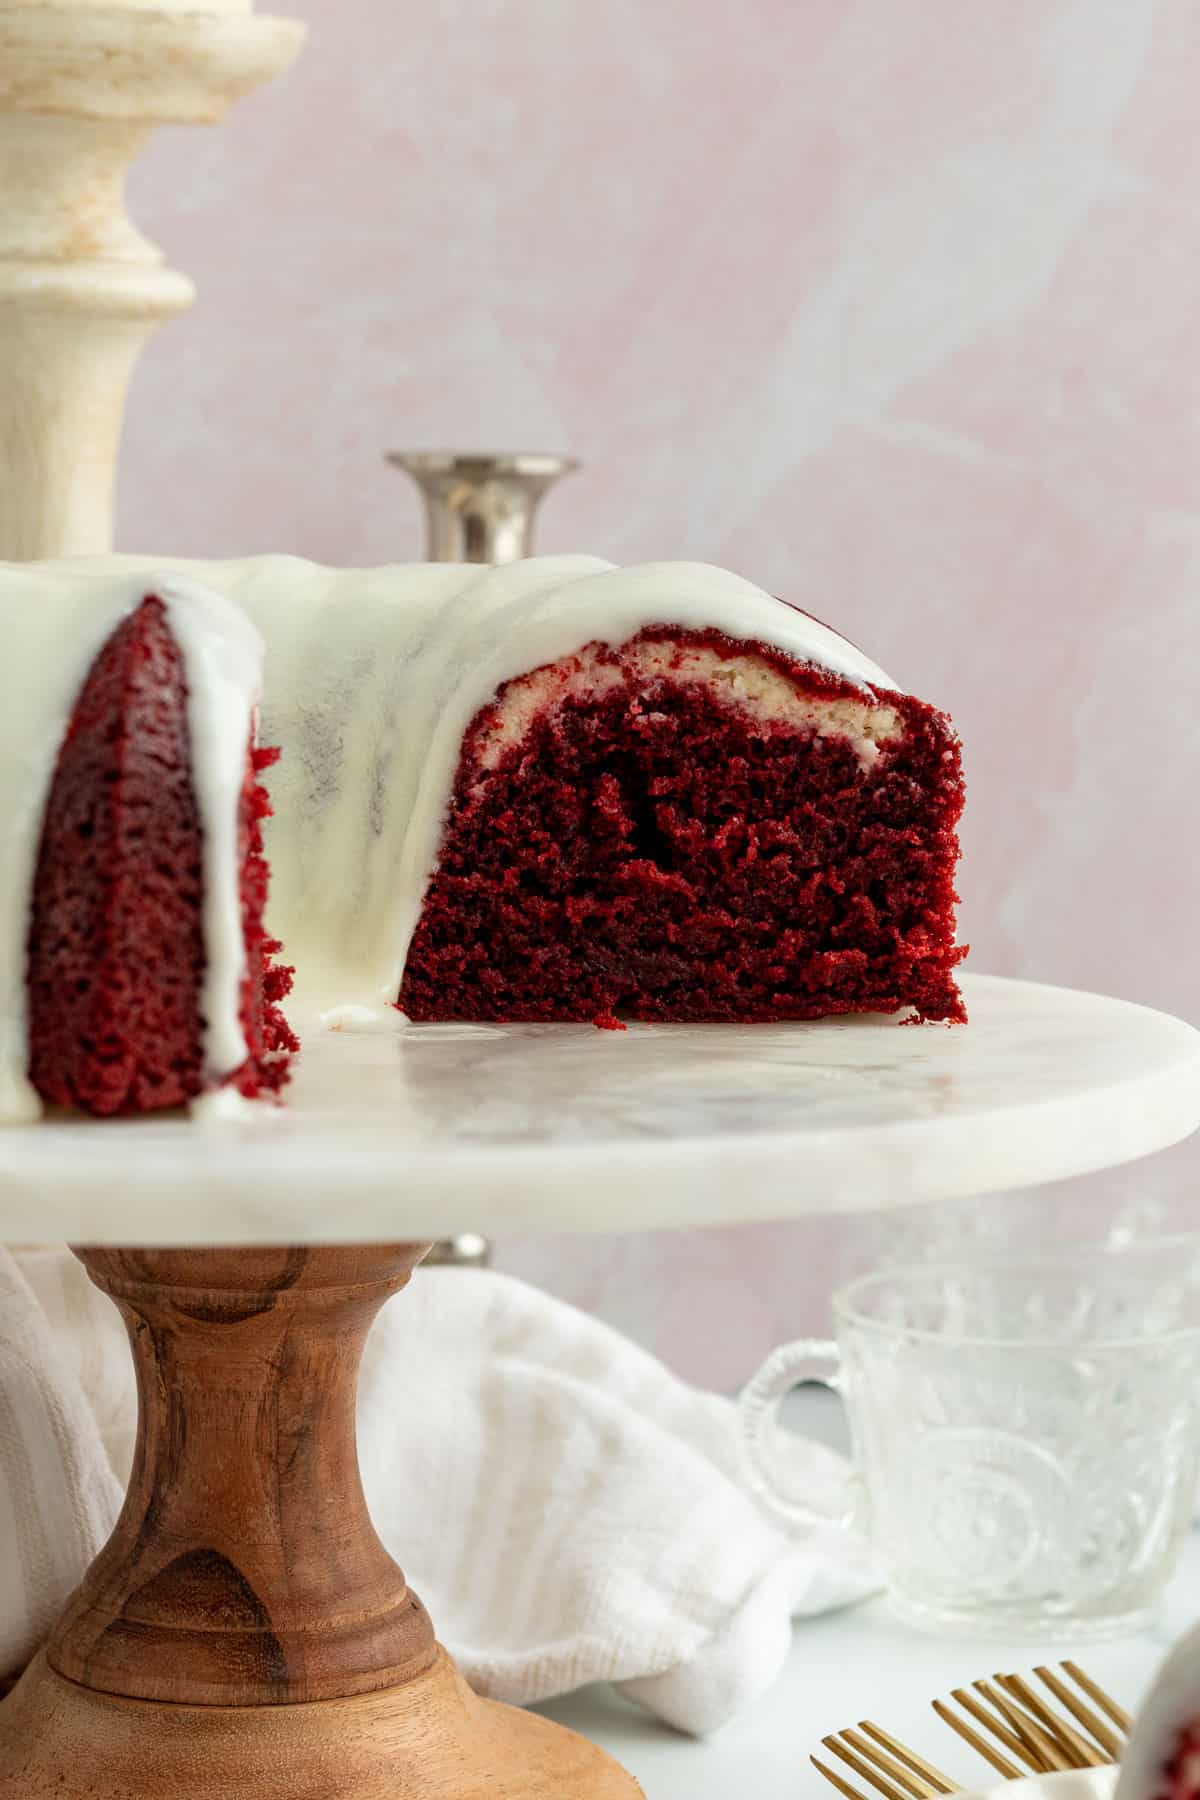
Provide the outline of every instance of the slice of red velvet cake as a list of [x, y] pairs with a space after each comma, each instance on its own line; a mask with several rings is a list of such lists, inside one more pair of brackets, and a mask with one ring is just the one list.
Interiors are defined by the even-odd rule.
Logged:
[[1116, 1800], [1200, 1800], [1200, 1628], [1194, 1629], [1182, 1638], [1163, 1664], [1138, 1715], [1130, 1741], [1123, 1754]]
[[1179, 1732], [1163, 1770], [1160, 1782], [1154, 1796], [1154, 1800], [1197, 1800], [1200, 1795], [1200, 1715]]
[[277, 946], [262, 924], [267, 882], [260, 824], [271, 808], [257, 776], [278, 754], [246, 744], [240, 798], [236, 800], [236, 847], [241, 943], [236, 1016], [245, 1054], [235, 1068], [213, 1068], [204, 1005], [210, 949], [206, 941], [206, 865], [210, 853], [197, 800], [185, 662], [162, 600], [148, 596], [115, 629], [90, 671], [62, 742], [47, 801], [29, 912], [27, 1000], [30, 1081], [43, 1100], [100, 1114], [145, 1112], [191, 1101], [214, 1087], [231, 1087], [244, 1096], [278, 1090], [287, 1078], [288, 1055], [298, 1047], [277, 1005], [290, 986], [291, 971], [271, 963]]
[[946, 716], [919, 699], [855, 682], [758, 641], [741, 641], [717, 631], [654, 627], [616, 648], [593, 642], [578, 654], [507, 683], [476, 716], [465, 737], [439, 854], [407, 958], [399, 1004], [414, 1019], [744, 1021], [785, 1020], [910, 1008], [919, 1019], [957, 1021], [966, 1017], [952, 971], [965, 953], [954, 942], [956, 827], [964, 800], [958, 740]]

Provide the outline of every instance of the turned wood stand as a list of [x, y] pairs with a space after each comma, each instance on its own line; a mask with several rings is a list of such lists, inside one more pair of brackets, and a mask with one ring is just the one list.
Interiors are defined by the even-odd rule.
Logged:
[[110, 1541], [97, 1558], [50, 1640], [0, 1709], [0, 1800], [392, 1800], [634, 1800], [638, 1785], [600, 1750], [545, 1719], [474, 1696], [436, 1640], [430, 1618], [373, 1530], [359, 1479], [355, 1434], [356, 1375], [366, 1334], [379, 1305], [406, 1285], [425, 1244], [278, 1250], [80, 1250], [90, 1277], [116, 1302], [126, 1320], [137, 1368], [140, 1409], [138, 1444], [127, 1499]]

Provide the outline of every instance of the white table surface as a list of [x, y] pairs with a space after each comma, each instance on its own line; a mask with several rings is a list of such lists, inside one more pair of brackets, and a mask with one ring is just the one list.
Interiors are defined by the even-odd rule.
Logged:
[[[650, 1800], [833, 1800], [834, 1792], [807, 1762], [824, 1734], [869, 1717], [908, 1742], [953, 1777], [986, 1789], [999, 1779], [931, 1712], [930, 1701], [973, 1679], [1073, 1657], [1125, 1705], [1136, 1706], [1167, 1649], [1200, 1616], [1200, 1532], [1193, 1533], [1154, 1630], [1114, 1642], [1061, 1645], [1045, 1639], [1026, 1644], [923, 1635], [891, 1617], [884, 1599], [796, 1625], [789, 1663], [775, 1688], [725, 1729], [704, 1742], [681, 1737], [602, 1686], [586, 1689], [539, 1709], [602, 1744], [640, 1779]], [[790, 1401], [789, 1422], [812, 1435], [842, 1443], [839, 1404], [818, 1390], [807, 1390]]]
[[620, 1034], [583, 1026], [405, 1026], [393, 1012], [373, 1030], [311, 1031], [286, 1108], [252, 1107], [246, 1120], [196, 1122], [174, 1115], [100, 1122], [63, 1117], [0, 1132], [0, 1242], [183, 1244], [373, 1242], [475, 1231], [604, 1231], [734, 1222], [902, 1205], [1024, 1187], [1121, 1163], [1167, 1146], [1200, 1126], [1200, 1034], [1180, 1020], [1118, 999], [974, 975], [962, 983], [971, 1017], [966, 1027], [913, 1026], [877, 1016], [758, 1026], [635, 1026]]

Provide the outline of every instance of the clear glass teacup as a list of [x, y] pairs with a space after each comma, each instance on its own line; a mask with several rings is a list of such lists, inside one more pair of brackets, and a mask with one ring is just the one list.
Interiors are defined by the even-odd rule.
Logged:
[[[898, 1268], [860, 1277], [834, 1296], [836, 1342], [808, 1340], [784, 1346], [769, 1357], [742, 1396], [743, 1445], [750, 1478], [769, 1503], [793, 1520], [862, 1530], [870, 1539], [895, 1607], [914, 1624], [1013, 1638], [1078, 1638], [1114, 1635], [1145, 1626], [1181, 1551], [1195, 1508], [1200, 1452], [1200, 1239], [1189, 1238], [1014, 1263]], [[857, 1498], [852, 1513], [834, 1521], [812, 1509], [790, 1475], [778, 1404], [798, 1382], [823, 1379], [843, 1394], [852, 1430]]]

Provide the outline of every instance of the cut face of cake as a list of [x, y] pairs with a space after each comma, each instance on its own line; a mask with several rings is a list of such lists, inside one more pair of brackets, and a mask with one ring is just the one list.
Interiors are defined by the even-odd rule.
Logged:
[[[962, 785], [957, 738], [944, 714], [910, 696], [830, 628], [726, 572], [687, 563], [618, 569], [590, 557], [548, 558], [493, 569], [441, 564], [343, 572], [273, 556], [211, 565], [130, 558], [0, 567], [0, 607], [9, 655], [0, 666], [0, 837], [10, 850], [0, 874], [0, 1118], [28, 1118], [41, 1098], [106, 1113], [279, 1088], [294, 1041], [277, 1008], [289, 975], [271, 963], [279, 938], [305, 1015], [401, 1009], [413, 1020], [776, 1021], [876, 1010], [950, 1022], [964, 1017], [955, 981], [954, 878]], [[253, 730], [261, 681], [262, 735], [282, 752], [266, 806]], [[266, 936], [266, 853], [273, 881]]]
[[275, 945], [263, 929], [266, 882], [261, 826], [270, 806], [257, 777], [276, 755], [253, 744], [254, 692], [261, 667], [261, 645], [243, 616], [219, 597], [177, 582], [139, 600], [131, 589], [116, 608], [98, 604], [96, 622], [118, 620], [91, 665], [64, 727], [40, 820], [27, 912], [25, 995], [9, 982], [9, 1006], [23, 1005], [29, 1093], [22, 1093], [21, 1070], [10, 1068], [5, 1086], [12, 1111], [31, 1114], [40, 1100], [101, 1115], [138, 1112], [278, 1090], [286, 1079], [288, 1054], [296, 1045], [276, 1005], [290, 984], [290, 971], [271, 965]]
[[516, 679], [476, 716], [465, 737], [440, 854], [407, 960], [400, 1004], [413, 1019], [515, 1019], [780, 1020], [911, 1007], [922, 1018], [952, 1020], [964, 1016], [953, 978], [955, 827], [963, 796], [956, 742], [946, 720], [919, 700], [863, 687], [764, 645], [717, 633], [652, 627], [620, 647], [591, 643], [575, 656]]

